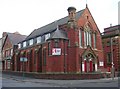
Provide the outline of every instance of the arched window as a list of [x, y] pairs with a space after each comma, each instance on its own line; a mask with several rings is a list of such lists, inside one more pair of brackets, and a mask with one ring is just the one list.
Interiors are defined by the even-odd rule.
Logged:
[[92, 38], [92, 36], [90, 27], [87, 25], [85, 25], [84, 28], [84, 47], [89, 46], [87, 45], [91, 46], [92, 42], [91, 38], [92, 40], [91, 36]]
[[87, 47], [89, 44], [89, 32], [87, 30], [86, 34], [87, 40]]
[[85, 39], [87, 39], [86, 35], [86, 31], [84, 31], [84, 47], [86, 47], [87, 40]]
[[82, 32], [83, 31], [79, 30], [79, 47], [81, 47], [83, 46], [82, 43], [83, 45], [82, 40]]
[[90, 31], [89, 36], [89, 43], [90, 47], [92, 43], [91, 37], [92, 39], [91, 33]]
[[96, 50], [96, 42], [97, 40], [96, 33], [94, 33], [93, 36], [94, 47]]

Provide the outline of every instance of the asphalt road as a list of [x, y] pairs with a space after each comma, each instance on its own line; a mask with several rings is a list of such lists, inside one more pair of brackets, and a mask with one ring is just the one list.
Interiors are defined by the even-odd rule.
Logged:
[[[2, 87], [61, 87], [66, 88], [70, 87], [68, 88], [74, 87], [118, 87], [118, 82], [120, 87], [120, 82], [117, 81], [120, 79], [116, 78], [113, 80], [111, 78], [107, 79], [101, 79], [85, 80], [56, 80], [40, 79], [36, 79], [25, 77], [25, 78], [17, 76], [8, 75], [4, 74], [4, 76], [3, 74], [1, 78], [0, 76], [0, 81], [2, 78]], [[109, 89], [111, 88], [107, 88]]]

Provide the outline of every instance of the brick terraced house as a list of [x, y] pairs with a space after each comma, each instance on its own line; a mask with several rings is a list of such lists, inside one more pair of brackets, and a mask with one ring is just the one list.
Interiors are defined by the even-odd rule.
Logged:
[[14, 50], [18, 48], [17, 47], [18, 42], [20, 42], [26, 38], [26, 36], [24, 35], [22, 35], [17, 32], [13, 33], [3, 32], [2, 37], [2, 45], [1, 49], [2, 53], [2, 66], [3, 70], [14, 70], [12, 69], [13, 67], [12, 66], [14, 65], [13, 58]]
[[[80, 11], [76, 12], [76, 8], [72, 7], [68, 7], [68, 16], [67, 16], [49, 24], [42, 27], [34, 30], [31, 34], [27, 36], [25, 40], [18, 43], [18, 48], [14, 53], [14, 71], [21, 71], [32, 72], [51, 73], [57, 72], [60, 73], [67, 73], [71, 72], [75, 73], [88, 72], [94, 72], [101, 71], [104, 67], [104, 61], [101, 36], [100, 32], [95, 21], [86, 4], [86, 8]], [[22, 62], [23, 60], [24, 58], [24, 63]]]
[[116, 71], [120, 71], [120, 25], [115, 25], [117, 26], [111, 26], [107, 28], [104, 29], [104, 33], [102, 35], [103, 47], [105, 56], [104, 54], [104, 60], [105, 68], [109, 68], [109, 72], [112, 67], [112, 64], [114, 66], [115, 70]]

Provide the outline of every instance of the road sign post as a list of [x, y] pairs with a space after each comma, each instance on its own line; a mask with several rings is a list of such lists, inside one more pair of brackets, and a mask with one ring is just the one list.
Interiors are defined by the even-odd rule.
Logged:
[[21, 57], [20, 60], [22, 63], [22, 71], [23, 81], [25, 76], [24, 71], [24, 64], [27, 60], [27, 58], [23, 57]]

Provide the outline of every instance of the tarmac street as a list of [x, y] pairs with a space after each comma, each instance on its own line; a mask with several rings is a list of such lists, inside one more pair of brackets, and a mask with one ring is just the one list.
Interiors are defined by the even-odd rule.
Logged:
[[119, 79], [118, 78], [114, 78], [114, 80], [110, 79], [112, 78], [106, 79], [100, 79], [84, 80], [58, 80], [42, 79], [35, 79], [26, 77], [22, 78], [24, 77], [9, 75], [3, 74], [1, 78], [0, 76], [0, 82], [2, 79], [2, 87], [118, 87], [118, 83], [120, 87], [120, 82], [118, 82]]

